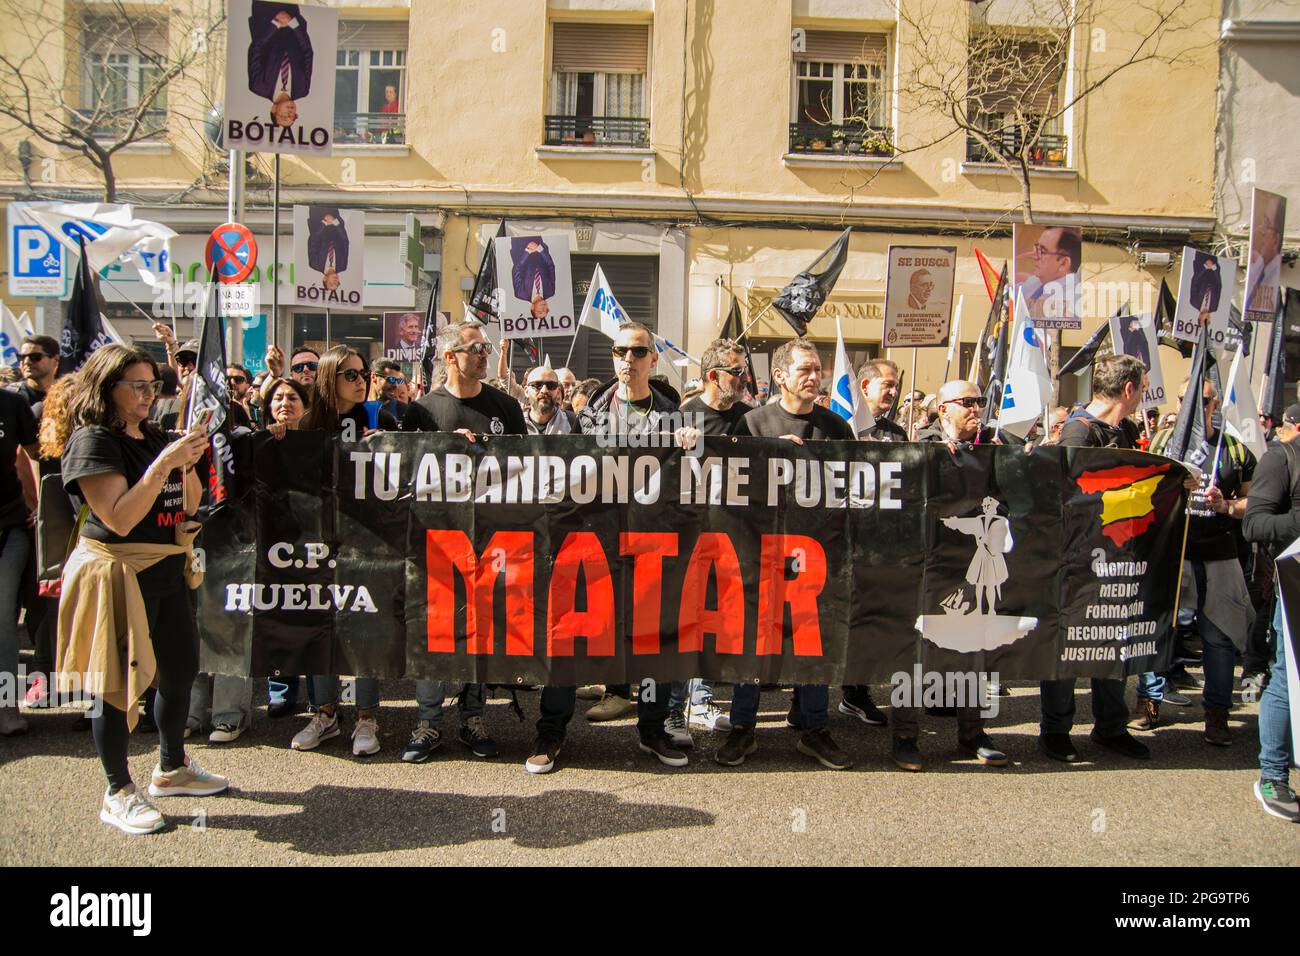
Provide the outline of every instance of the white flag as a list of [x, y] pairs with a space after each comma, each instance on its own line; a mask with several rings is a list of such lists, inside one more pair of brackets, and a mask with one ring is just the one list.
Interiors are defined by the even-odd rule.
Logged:
[[[960, 333], [961, 315], [964, 303], [964, 295], [959, 295], [950, 336], [947, 358], [947, 363], [950, 367], [955, 354], [958, 354], [960, 339]], [[958, 366], [956, 378], [961, 379], [961, 370]]]
[[78, 236], [83, 236], [92, 271], [98, 272], [120, 264], [134, 268], [142, 281], [151, 286], [163, 286], [170, 282], [170, 240], [178, 234], [157, 222], [135, 218], [131, 206], [119, 204], [41, 202], [14, 204], [18, 219], [41, 227], [54, 236], [69, 250], [79, 253]]
[[1267, 447], [1259, 421], [1259, 411], [1249, 385], [1247, 370], [1242, 367], [1242, 349], [1237, 349], [1225, 387], [1226, 394], [1222, 406], [1222, 418], [1225, 431], [1248, 447], [1258, 462], [1263, 456]]
[[601, 267], [596, 265], [580, 318], [580, 323], [597, 330], [610, 339], [615, 338], [622, 323], [628, 321], [628, 317], [615, 297]]
[[829, 407], [853, 427], [855, 437], [860, 438], [876, 424], [858, 385], [855, 372], [850, 364], [842, 335], [839, 318], [837, 317], [837, 342]]
[[701, 365], [701, 360], [691, 355], [664, 337], [654, 333], [657, 350], [660, 354], [667, 354], [671, 362], [675, 365], [682, 367], [692, 364]]
[[17, 366], [19, 362], [19, 349], [22, 339], [35, 333], [23, 312], [21, 319], [13, 314], [4, 303], [0, 301], [0, 364], [7, 366]]
[[1026, 438], [1033, 426], [1043, 415], [1053, 396], [1052, 382], [1046, 355], [1046, 333], [1030, 326], [1023, 294], [1018, 294], [1001, 407], [999, 411], [999, 431], [1005, 431], [1022, 439]]

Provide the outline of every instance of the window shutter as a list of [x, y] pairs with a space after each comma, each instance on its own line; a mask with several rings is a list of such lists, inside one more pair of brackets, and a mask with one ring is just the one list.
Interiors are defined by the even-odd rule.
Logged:
[[[1030, 113], [1049, 114], [1058, 111], [1061, 80], [1064, 75], [1064, 62], [1052, 63], [1052, 58], [1057, 51], [1051, 42], [1023, 41], [1013, 53], [1004, 53], [1002, 47], [996, 46], [987, 52], [992, 64], [987, 70], [976, 59], [972, 59], [973, 83], [978, 78], [979, 89], [975, 98], [983, 112], [997, 114], [1008, 112], [1018, 105], [1023, 105]], [[1019, 63], [1009, 62], [1013, 56]]]
[[150, 51], [165, 59], [168, 54], [168, 25], [166, 19], [150, 18], [139, 18], [128, 21], [118, 16], [87, 16], [84, 21], [83, 51], [91, 55], [103, 55], [111, 52], [126, 53], [140, 51]]
[[845, 32], [839, 31], [809, 30], [806, 34], [806, 51], [796, 54], [797, 59], [807, 60], [862, 63], [884, 67], [887, 62], [887, 35], [883, 34]]
[[561, 72], [647, 73], [648, 60], [649, 26], [636, 24], [605, 24], [558, 21], [552, 24], [553, 34], [552, 70]]
[[349, 20], [340, 20], [338, 28], [338, 45], [341, 50], [406, 50], [408, 45], [408, 22], [403, 20], [366, 21]]

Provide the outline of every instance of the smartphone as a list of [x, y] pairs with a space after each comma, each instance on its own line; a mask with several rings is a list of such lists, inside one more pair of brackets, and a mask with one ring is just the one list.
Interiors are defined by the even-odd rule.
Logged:
[[192, 422], [190, 429], [204, 432], [206, 434], [209, 424], [214, 415], [214, 410], [210, 408], [205, 408], [197, 411]]

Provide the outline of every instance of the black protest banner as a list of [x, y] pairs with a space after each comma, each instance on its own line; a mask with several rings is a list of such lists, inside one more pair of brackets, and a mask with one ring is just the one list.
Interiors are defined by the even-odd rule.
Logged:
[[235, 438], [236, 466], [226, 508], [209, 522], [202, 537], [207, 573], [199, 595], [205, 669], [226, 673], [307, 673], [565, 684], [707, 677], [721, 681], [868, 682], [903, 672], [998, 672], [1003, 678], [1112, 677], [1158, 668], [1175, 608], [1184, 528], [1183, 468], [1168, 459], [1115, 449], [977, 447], [952, 453], [940, 445], [707, 438], [697, 454], [670, 448], [618, 447], [592, 436], [481, 436], [475, 444], [453, 434], [377, 433], [355, 443], [319, 433], [290, 432], [281, 442], [263, 434]]

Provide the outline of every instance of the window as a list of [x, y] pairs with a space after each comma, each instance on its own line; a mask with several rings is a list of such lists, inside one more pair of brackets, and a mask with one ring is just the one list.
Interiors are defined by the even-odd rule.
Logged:
[[336, 142], [364, 144], [400, 144], [405, 142], [406, 67], [407, 25], [405, 21], [346, 21], [340, 21], [336, 71], [335, 104]]
[[166, 70], [167, 26], [163, 20], [131, 20], [121, 17], [86, 17], [83, 26], [83, 69], [79, 115], [83, 122], [92, 123], [96, 136], [110, 139], [122, 135], [140, 114], [142, 138], [162, 135], [166, 113], [166, 86], [157, 87]]
[[973, 124], [988, 133], [992, 147], [973, 134], [968, 137], [968, 162], [995, 162], [1002, 158], [1014, 160], [1025, 150], [1031, 166], [1065, 167], [1068, 159], [1068, 141], [1061, 118], [1068, 38], [1045, 37], [1032, 40], [988, 30], [972, 34], [968, 60], [968, 113]]
[[649, 140], [649, 123], [646, 99], [649, 40], [649, 27], [642, 25], [554, 22], [549, 112], [544, 119], [547, 145], [645, 147]]
[[825, 152], [892, 156], [892, 131], [887, 124], [887, 60], [888, 40], [887, 35], [808, 30], [803, 33], [802, 48], [797, 47], [793, 67], [793, 91], [790, 122], [790, 151], [801, 153]]

